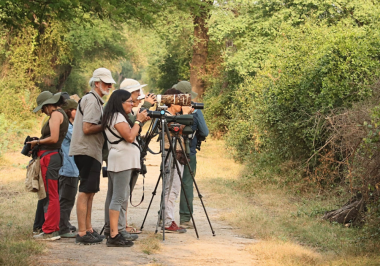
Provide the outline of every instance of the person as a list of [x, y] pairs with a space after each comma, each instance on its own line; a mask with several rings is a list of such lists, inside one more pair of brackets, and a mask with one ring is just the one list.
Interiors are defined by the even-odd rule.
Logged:
[[146, 110], [137, 113], [136, 120], [133, 124], [127, 116], [132, 111], [133, 103], [130, 92], [123, 90], [115, 90], [111, 96], [105, 108], [102, 121], [102, 125], [105, 130], [109, 152], [107, 169], [108, 175], [108, 188], [105, 207], [105, 225], [104, 229], [105, 235], [109, 236], [106, 243], [108, 247], [129, 247], [133, 245], [132, 240], [137, 238], [129, 240], [124, 237], [125, 234], [129, 239], [131, 235], [127, 233], [125, 229], [125, 220], [120, 229], [119, 223], [122, 207], [128, 199], [130, 191], [129, 187], [132, 171], [140, 169], [140, 150], [136, 138], [139, 134], [143, 122], [149, 120]]
[[78, 234], [76, 236], [76, 243], [87, 245], [101, 242], [105, 236], [100, 236], [92, 227], [91, 219], [92, 205], [94, 196], [99, 190], [101, 165], [102, 163], [102, 150], [104, 142], [103, 131], [101, 123], [104, 102], [102, 98], [104, 95], [108, 95], [110, 90], [115, 82], [109, 69], [103, 68], [99, 68], [94, 71], [89, 83], [92, 90], [82, 98], [78, 105], [77, 111], [73, 126], [72, 140], [70, 146], [69, 155], [74, 156], [74, 160], [78, 168], [80, 177], [79, 192], [77, 199]]
[[[36, 212], [35, 219], [33, 227], [33, 235], [36, 235], [41, 233], [42, 231], [42, 226], [45, 221], [44, 214], [43, 206], [43, 202], [42, 200], [38, 200]], [[49, 120], [51, 118], [47, 115], [46, 114], [44, 118], [42, 121], [41, 125], [41, 130]], [[65, 98], [63, 99], [65, 100], [70, 99], [70, 96], [65, 92], [61, 92], [61, 97]], [[76, 227], [71, 227], [74, 228]]]
[[[165, 206], [164, 218], [165, 224], [164, 223], [165, 229], [168, 233], [185, 233], [186, 229], [179, 227], [175, 221], [174, 216], [175, 202], [180, 192], [181, 186], [181, 178], [183, 171], [185, 165], [178, 163], [180, 175], [178, 175], [177, 169], [173, 163], [170, 166], [170, 162], [168, 159], [165, 165], [165, 171], [170, 167], [170, 175], [165, 182], [165, 192], [164, 196]], [[184, 107], [180, 105], [172, 104], [168, 104], [168, 108], [166, 112], [166, 116], [173, 116], [178, 114], [182, 111], [183, 114], [187, 114], [191, 113], [191, 107]], [[164, 95], [181, 94], [181, 91], [171, 88], [164, 93]], [[165, 135], [165, 152], [166, 154], [170, 146], [169, 141], [170, 141]], [[177, 142], [176, 149], [176, 153], [181, 150], [180, 146]], [[180, 129], [180, 134], [182, 134], [183, 125]], [[183, 138], [180, 135], [180, 140], [183, 142]]]
[[[141, 107], [146, 109], [150, 109], [152, 105], [156, 104], [156, 96], [150, 92], [146, 97], [141, 89], [148, 84], [141, 85], [137, 80], [131, 79], [124, 79], [120, 85], [120, 89], [125, 90], [131, 93], [131, 97], [133, 101], [133, 108], [138, 108], [144, 98], [144, 102]], [[126, 224], [125, 222], [126, 231], [132, 234], [139, 234], [142, 232], [134, 227], [128, 225], [127, 216], [128, 200], [127, 198], [125, 203], [123, 203], [121, 212], [124, 214], [120, 215], [122, 219], [121, 222], [122, 223], [125, 217]], [[130, 192], [131, 194], [137, 181], [139, 175], [139, 171], [133, 171], [131, 176], [130, 187]], [[128, 114], [128, 118], [134, 123], [136, 116], [133, 111], [133, 110]]]
[[75, 238], [76, 234], [72, 232], [76, 230], [76, 228], [70, 224], [70, 216], [75, 202], [75, 198], [77, 193], [78, 179], [79, 175], [79, 171], [75, 163], [74, 158], [69, 156], [69, 152], [73, 129], [73, 124], [75, 117], [78, 104], [75, 100], [69, 98], [66, 102], [66, 104], [63, 108], [69, 120], [69, 125], [67, 133], [62, 143], [61, 148], [64, 156], [63, 159], [63, 165], [59, 172], [59, 191], [60, 213], [60, 222], [59, 226], [60, 228], [59, 233], [62, 238]]
[[40, 162], [41, 172], [45, 187], [46, 194], [46, 198], [42, 199], [39, 205], [43, 208], [37, 209], [35, 221], [41, 219], [39, 212], [43, 212], [44, 214], [42, 228], [42, 232], [33, 236], [34, 239], [39, 240], [55, 240], [60, 239], [59, 231], [60, 211], [58, 187], [59, 170], [62, 165], [61, 145], [68, 129], [68, 119], [65, 113], [60, 107], [65, 104], [65, 100], [61, 95], [61, 93], [54, 94], [48, 91], [44, 91], [39, 94], [36, 101], [38, 106], [32, 111], [35, 112], [42, 110], [49, 118], [41, 130], [41, 137], [37, 140], [30, 141], [32, 150], [38, 144], [38, 152], [37, 154], [40, 158]]
[[[193, 179], [187, 166], [186, 168], [185, 166], [182, 178], [183, 188], [180, 195], [180, 226], [187, 229], [190, 229], [194, 228], [190, 220], [193, 212]], [[192, 130], [194, 131], [190, 144], [190, 162], [189, 162], [191, 169], [195, 176], [196, 172], [196, 168], [197, 162], [196, 157], [197, 135], [207, 137], [209, 133], [202, 111], [199, 109], [197, 109], [192, 112], [193, 116], [193, 121]], [[191, 94], [192, 101], [196, 98], [198, 94], [192, 91], [191, 83], [187, 81], [181, 81], [174, 87], [178, 90], [185, 94]], [[185, 196], [185, 192], [188, 199], [190, 209], [189, 211]]]

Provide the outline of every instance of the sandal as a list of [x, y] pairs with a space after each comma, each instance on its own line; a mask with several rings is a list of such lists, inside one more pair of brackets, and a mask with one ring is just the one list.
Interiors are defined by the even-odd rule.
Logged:
[[131, 234], [139, 234], [143, 232], [135, 228], [130, 226], [126, 226], [126, 231]]

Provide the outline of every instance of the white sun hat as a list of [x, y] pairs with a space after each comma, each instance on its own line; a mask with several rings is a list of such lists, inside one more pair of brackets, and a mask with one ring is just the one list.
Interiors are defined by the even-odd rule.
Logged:
[[147, 86], [147, 84], [140, 84], [137, 80], [125, 78], [127, 79], [122, 80], [124, 81], [120, 84], [120, 89], [126, 90], [127, 91], [131, 93], [135, 91], [140, 90], [140, 96], [137, 98], [140, 99], [138, 100], [146, 98], [142, 90], [143, 87]]

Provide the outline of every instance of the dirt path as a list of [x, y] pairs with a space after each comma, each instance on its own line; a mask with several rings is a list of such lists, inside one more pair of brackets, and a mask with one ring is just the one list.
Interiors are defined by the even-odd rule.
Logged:
[[[139, 235], [139, 240], [135, 241], [135, 245], [130, 248], [108, 248], [105, 244], [105, 239], [102, 244], [90, 246], [74, 245], [75, 239], [63, 239], [47, 244], [47, 248], [43, 255], [35, 259], [42, 265], [253, 265], [257, 264], [254, 256], [244, 249], [247, 245], [252, 244], [255, 240], [243, 238], [235, 235], [231, 227], [218, 220], [218, 210], [207, 207], [207, 193], [201, 190], [211, 222], [216, 233], [216, 237], [213, 237], [198, 197], [194, 197], [194, 217], [198, 230], [200, 239], [197, 239], [194, 230], [190, 230], [185, 234], [166, 234], [165, 242], [160, 241], [161, 248], [157, 253], [148, 255], [144, 253], [139, 242], [145, 238], [149, 238], [155, 230], [155, 226], [157, 219], [157, 212], [159, 208], [159, 197], [161, 188], [155, 197], [145, 225], [143, 233]], [[145, 201], [138, 208], [130, 207], [128, 211], [128, 222], [139, 228], [142, 222], [159, 174], [160, 155], [153, 156], [149, 154], [147, 159], [148, 173], [145, 179]], [[104, 222], [104, 205], [107, 189], [107, 179], [102, 177], [100, 192], [94, 197], [93, 216], [93, 226], [100, 232]], [[142, 179], [139, 179], [134, 192], [134, 202], [138, 201], [142, 192]], [[77, 226], [76, 216], [74, 208], [71, 221], [73, 225]], [[176, 221], [179, 221], [178, 206], [178, 201], [176, 210], [177, 216]]]

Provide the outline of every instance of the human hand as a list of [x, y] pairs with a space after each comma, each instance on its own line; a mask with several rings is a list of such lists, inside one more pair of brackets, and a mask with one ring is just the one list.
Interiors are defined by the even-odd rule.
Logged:
[[193, 113], [194, 110], [195, 109], [190, 106], [182, 106], [182, 113], [185, 115]]
[[154, 104], [157, 102], [156, 97], [153, 93], [149, 93], [145, 98], [144, 100], [148, 102], [153, 105]]
[[33, 140], [25, 143], [30, 144], [31, 144], [31, 148], [32, 150], [35, 146], [35, 145], [39, 144], [40, 140], [38, 138], [37, 140]]
[[144, 122], [150, 120], [150, 118], [147, 114], [147, 110], [144, 110], [140, 112], [140, 109], [139, 109], [137, 114], [136, 116], [136, 120], [137, 120], [143, 123]]

